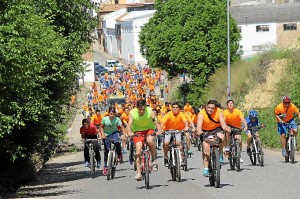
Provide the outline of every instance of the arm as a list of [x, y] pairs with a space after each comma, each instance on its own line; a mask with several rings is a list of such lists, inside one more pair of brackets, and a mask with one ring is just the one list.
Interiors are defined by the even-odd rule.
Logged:
[[203, 115], [199, 113], [197, 119], [197, 134], [199, 135], [203, 134], [202, 128], [203, 122]]
[[151, 116], [153, 121], [156, 126], [157, 130], [157, 135], [160, 135], [162, 132], [162, 128], [160, 123], [156, 116], [155, 116], [153, 112], [152, 111]]
[[220, 112], [219, 116], [219, 120], [222, 128], [224, 131], [230, 132], [231, 131], [230, 126], [229, 128], [225, 122], [224, 116], [223, 112]]
[[103, 125], [101, 122], [99, 130], [100, 132], [99, 133], [101, 137], [99, 138], [105, 139], [106, 137], [104, 133]]
[[246, 121], [244, 117], [241, 117], [241, 120], [244, 126], [244, 131], [246, 132], [248, 130], [248, 126]]
[[133, 134], [131, 131], [132, 125], [132, 121], [133, 119], [131, 114], [129, 114], [129, 119], [127, 127], [127, 135], [132, 136]]

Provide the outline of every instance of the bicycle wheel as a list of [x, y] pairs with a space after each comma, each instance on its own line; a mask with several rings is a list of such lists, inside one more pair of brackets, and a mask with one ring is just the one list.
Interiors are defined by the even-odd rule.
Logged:
[[241, 154], [240, 147], [238, 139], [235, 143], [236, 152], [235, 155], [235, 159], [236, 167], [237, 171], [240, 171], [240, 162]]
[[176, 180], [177, 182], [181, 182], [181, 168], [180, 155], [180, 151], [177, 147], [174, 154], [175, 156], [175, 163], [176, 167], [175, 165], [176, 175]]
[[176, 168], [173, 164], [174, 159], [172, 155], [172, 151], [176, 151], [174, 149], [170, 149], [170, 154], [169, 158], [170, 156], [169, 163], [169, 167], [171, 175], [173, 181], [176, 181]]
[[187, 165], [188, 157], [188, 150], [186, 142], [184, 145], [184, 160], [185, 164], [184, 167], [184, 171], [188, 171], [187, 167], [188, 163]]
[[[235, 160], [234, 155], [236, 150], [234, 146], [232, 147], [230, 147], [229, 157], [228, 160], [229, 158], [230, 168], [232, 170], [234, 170], [235, 166]], [[232, 145], [231, 143], [230, 146]]]
[[264, 166], [264, 155], [260, 140], [257, 140], [258, 154], [258, 158], [259, 164], [260, 166]]
[[95, 172], [95, 163], [94, 150], [90, 148], [89, 152], [90, 154], [90, 163], [91, 177], [94, 178]]
[[113, 153], [115, 152], [109, 151], [108, 158], [107, 167], [108, 165], [107, 170], [108, 168], [107, 172], [108, 170], [107, 175], [107, 180], [110, 180], [112, 171], [113, 158], [114, 154]]
[[214, 161], [214, 166], [213, 170], [214, 170], [215, 181], [214, 186], [217, 188], [221, 187], [220, 186], [220, 164], [219, 157], [220, 157], [218, 148], [215, 148], [214, 154], [215, 152]]
[[250, 147], [250, 151], [251, 149], [250, 154], [250, 160], [252, 164], [252, 165], [256, 165], [256, 155], [255, 144], [255, 140], [252, 140]]
[[145, 183], [146, 189], [149, 189], [149, 155], [148, 153], [144, 153], [144, 157], [145, 163], [144, 162], [145, 166], [144, 164], [145, 168], [144, 166], [145, 172], [144, 170], [145, 178]]
[[286, 151], [285, 162], [289, 162], [290, 151], [289, 150], [289, 140], [287, 136], [286, 141]]
[[291, 163], [292, 163], [296, 162], [294, 161], [295, 155], [295, 138], [296, 137], [292, 136], [290, 138], [290, 157]]
[[202, 151], [202, 142], [200, 141], [200, 137], [198, 143], [197, 142], [198, 151]]

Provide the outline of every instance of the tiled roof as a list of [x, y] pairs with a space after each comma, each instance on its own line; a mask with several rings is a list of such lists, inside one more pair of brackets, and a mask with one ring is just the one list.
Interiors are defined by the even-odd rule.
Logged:
[[236, 20], [238, 24], [253, 23], [273, 23], [278, 22], [276, 23], [285, 22], [300, 22], [300, 3], [289, 3], [285, 4], [264, 4], [260, 5], [238, 6], [234, 6], [230, 7], [232, 17]]
[[125, 8], [128, 6], [125, 4], [108, 4], [104, 5], [100, 10], [100, 14], [102, 12], [111, 12], [116, 11], [123, 8]]

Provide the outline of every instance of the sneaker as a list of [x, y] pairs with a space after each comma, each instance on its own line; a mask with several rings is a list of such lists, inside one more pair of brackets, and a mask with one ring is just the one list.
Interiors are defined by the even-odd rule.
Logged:
[[85, 165], [85, 167], [89, 167], [90, 165], [88, 161], [85, 161], [84, 167]]
[[152, 164], [152, 169], [155, 173], [158, 169], [158, 165], [155, 159], [154, 161], [153, 159]]
[[133, 159], [129, 159], [130, 165], [133, 165], [134, 160]]
[[286, 155], [286, 150], [284, 149], [282, 149], [282, 156], [285, 157]]
[[230, 151], [230, 149], [228, 145], [227, 147], [226, 145], [225, 150], [226, 153]]
[[220, 164], [222, 165], [224, 161], [223, 160], [223, 155], [220, 155], [219, 160]]
[[188, 150], [188, 154], [191, 155], [192, 153], [192, 151], [190, 150]]
[[123, 149], [122, 153], [125, 154], [127, 154], [127, 150], [125, 149]]
[[240, 159], [240, 163], [243, 163], [244, 162], [242, 158], [242, 156]]
[[142, 177], [141, 174], [137, 174], [134, 179], [137, 181], [142, 181]]
[[203, 173], [204, 178], [205, 177], [209, 177], [210, 176], [208, 168], [204, 168]]
[[247, 153], [250, 157], [251, 153], [250, 147], [247, 147]]
[[102, 174], [106, 176], [108, 172], [108, 171], [107, 167], [104, 167], [102, 172], [104, 173]]
[[101, 163], [99, 160], [97, 163], [97, 169], [100, 169]]
[[169, 165], [169, 161], [168, 157], [164, 157], [164, 163], [165, 167], [168, 167]]

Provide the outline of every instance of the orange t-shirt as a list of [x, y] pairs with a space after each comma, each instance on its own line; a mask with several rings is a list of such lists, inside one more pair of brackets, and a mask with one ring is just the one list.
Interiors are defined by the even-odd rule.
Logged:
[[205, 131], [210, 131], [215, 129], [221, 126], [221, 124], [219, 122], [219, 115], [221, 111], [221, 109], [220, 108], [216, 108], [214, 112], [210, 115], [213, 120], [219, 123], [216, 123], [210, 120], [205, 110], [206, 109], [202, 109], [199, 113], [199, 114], [203, 115], [203, 119], [202, 130]]
[[100, 113], [99, 117], [97, 114], [94, 114], [91, 119], [91, 122], [95, 125], [100, 125], [102, 120], [102, 117]]
[[126, 124], [129, 122], [129, 115], [128, 115], [124, 112], [121, 117], [122, 117], [122, 122]]
[[[288, 109], [283, 105], [285, 104], [281, 103], [279, 105], [278, 104], [274, 110], [275, 114], [278, 115], [284, 114], [286, 113], [285, 119], [284, 117], [282, 120], [283, 122], [287, 122], [291, 120], [292, 118], [293, 120], [293, 113], [297, 113], [297, 114], [299, 113], [299, 109], [292, 103], [291, 102]], [[278, 120], [277, 122], [279, 122]]]
[[175, 117], [172, 111], [170, 111], [163, 117], [162, 121], [164, 129], [165, 130], [183, 130], [185, 128], [185, 124], [187, 121], [187, 119], [185, 115], [181, 112], [179, 112]]
[[227, 109], [224, 111], [223, 111], [225, 119], [226, 124], [229, 125], [239, 128], [241, 128], [242, 120], [242, 119], [244, 116], [244, 114], [239, 110], [235, 108], [234, 108], [232, 112]]
[[184, 108], [184, 112], [190, 112], [190, 114], [192, 110], [192, 106], [190, 105], [185, 105]]

